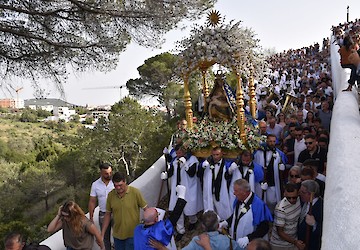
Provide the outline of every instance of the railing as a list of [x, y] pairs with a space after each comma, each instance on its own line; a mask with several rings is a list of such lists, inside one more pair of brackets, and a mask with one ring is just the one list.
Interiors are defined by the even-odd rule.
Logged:
[[345, 70], [341, 68], [338, 50], [338, 46], [332, 43], [331, 48], [332, 78], [336, 97], [331, 124], [330, 145], [329, 145], [327, 173], [324, 208], [322, 249], [359, 249], [358, 228], [360, 224], [360, 217], [358, 213], [360, 205], [360, 194], [358, 188], [360, 180], [360, 122], [358, 98], [358, 93], [354, 90], [351, 92], [342, 92], [348, 85], [347, 81], [349, 78], [349, 70]]

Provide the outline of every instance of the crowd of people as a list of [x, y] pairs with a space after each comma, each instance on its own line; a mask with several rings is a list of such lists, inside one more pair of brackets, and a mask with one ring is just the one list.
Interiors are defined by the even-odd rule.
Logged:
[[[320, 249], [321, 243], [323, 216], [323, 199], [325, 192], [327, 153], [330, 136], [330, 123], [332, 114], [333, 96], [329, 59], [330, 55], [330, 39], [324, 39], [321, 47], [318, 43], [311, 46], [282, 52], [269, 57], [270, 70], [262, 82], [257, 83], [258, 134], [266, 136], [266, 141], [254, 152], [243, 150], [236, 159], [226, 159], [221, 147], [214, 147], [209, 158], [197, 158], [185, 149], [175, 134], [172, 139], [175, 147], [163, 150], [168, 163], [167, 170], [159, 176], [163, 181], [171, 180], [169, 207], [170, 215], [168, 219], [160, 220], [158, 210], [148, 206], [140, 191], [127, 184], [126, 175], [118, 172], [113, 175], [111, 165], [107, 163], [100, 164], [100, 178], [93, 182], [90, 193], [89, 208], [90, 219], [86, 218], [81, 208], [74, 201], [69, 201], [59, 207], [57, 214], [47, 228], [50, 233], [62, 228], [64, 244], [68, 249], [91, 249], [95, 239], [101, 249], [112, 250], [110, 232], [112, 228], [115, 250], [126, 249], [177, 249], [172, 240], [179, 241], [186, 231], [192, 231], [201, 223], [204, 233], [194, 237], [184, 249], [260, 249], [273, 249], [277, 250], [294, 249]], [[341, 62], [342, 68], [351, 68], [348, 91], [359, 78], [359, 42], [360, 20], [333, 27], [334, 36], [340, 47]], [[24, 245], [20, 234], [12, 234], [6, 240], [6, 246], [13, 244]], [[97, 203], [99, 207], [100, 232], [94, 225], [94, 213]], [[186, 129], [186, 120], [180, 120], [178, 130]], [[140, 209], [144, 209], [143, 224], [139, 224], [140, 220]], [[199, 224], [199, 213], [202, 213]]]
[[[171, 179], [172, 186], [180, 184], [193, 191], [186, 198], [187, 206], [197, 208], [191, 211], [184, 209], [183, 215], [188, 218], [189, 228], [185, 230], [184, 219], [178, 221], [176, 227], [177, 240], [181, 239], [186, 230], [191, 230], [196, 222], [195, 215], [201, 211], [211, 211], [217, 215], [217, 229], [226, 228], [229, 235], [235, 242], [233, 247], [245, 248], [251, 246], [249, 243], [259, 238], [266, 239], [272, 249], [320, 249], [321, 243], [323, 212], [323, 199], [325, 192], [327, 154], [330, 137], [330, 127], [333, 103], [333, 93], [330, 66], [330, 39], [324, 39], [322, 46], [316, 43], [312, 46], [276, 54], [269, 59], [270, 69], [265, 79], [257, 84], [258, 110], [258, 133], [266, 136], [266, 140], [255, 152], [243, 151], [237, 159], [225, 159], [221, 147], [213, 148], [211, 156], [205, 159], [197, 158], [185, 150], [179, 140], [171, 152], [163, 151], [168, 154], [169, 170], [161, 174], [163, 180]], [[185, 249], [218, 249], [215, 238], [220, 237], [214, 228], [203, 225], [208, 234], [195, 237]], [[176, 203], [176, 197], [173, 193], [170, 198], [170, 204]]]

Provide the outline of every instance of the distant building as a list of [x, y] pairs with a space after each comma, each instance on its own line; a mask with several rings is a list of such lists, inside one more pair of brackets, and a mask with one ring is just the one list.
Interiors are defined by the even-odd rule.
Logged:
[[100, 118], [102, 117], [106, 119], [104, 120], [108, 120], [108, 119], [110, 112], [111, 111], [103, 111], [97, 110], [99, 111], [93, 111], [92, 110], [91, 115], [93, 118], [95, 123], [97, 123], [99, 119]]
[[53, 111], [53, 115], [59, 119], [64, 120], [67, 122], [70, 121], [71, 117], [72, 116], [76, 114], [76, 111], [73, 109], [69, 109], [69, 107], [54, 107]]
[[73, 108], [77, 106], [78, 105], [71, 104], [62, 100], [53, 98], [45, 98], [43, 99], [29, 99], [25, 100], [24, 106], [35, 110], [40, 109], [47, 110], [45, 111], [53, 112], [55, 107], [64, 107]]
[[3, 108], [15, 108], [15, 100], [13, 99], [0, 99], [0, 107]]
[[87, 106], [87, 109], [90, 110], [99, 110], [110, 111], [112, 107], [112, 105], [92, 105], [90, 106], [91, 105]]
[[0, 107], [3, 108], [11, 108], [20, 109], [24, 108], [24, 100], [20, 99], [17, 100], [12, 98], [8, 98], [6, 99], [0, 99]]

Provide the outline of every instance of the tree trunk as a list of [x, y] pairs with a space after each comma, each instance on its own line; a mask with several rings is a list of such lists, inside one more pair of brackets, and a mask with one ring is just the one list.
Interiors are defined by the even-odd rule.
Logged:
[[169, 107], [167, 106], [169, 105], [166, 105], [167, 115], [167, 121], [169, 122], [171, 119], [171, 111]]

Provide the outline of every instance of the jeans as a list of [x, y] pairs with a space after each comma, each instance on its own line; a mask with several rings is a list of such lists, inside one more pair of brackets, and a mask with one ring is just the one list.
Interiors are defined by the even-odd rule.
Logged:
[[134, 248], [134, 241], [133, 237], [132, 237], [124, 240], [122, 240], [115, 238], [114, 239], [115, 250], [133, 250]]
[[[109, 225], [105, 233], [104, 237], [103, 241], [104, 240], [105, 249], [107, 250], [111, 250], [111, 243], [110, 239], [111, 235], [111, 230], [112, 220], [111, 220]], [[99, 223], [101, 230], [102, 228], [102, 226], [104, 218], [105, 213], [100, 211], [99, 214]]]

